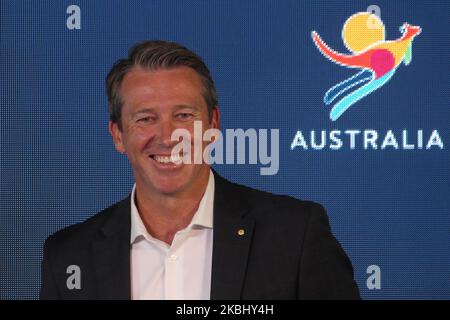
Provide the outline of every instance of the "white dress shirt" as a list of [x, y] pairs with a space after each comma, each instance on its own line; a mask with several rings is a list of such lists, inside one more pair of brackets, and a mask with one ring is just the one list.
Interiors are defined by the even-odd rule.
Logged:
[[204, 194], [201, 200], [197, 211], [194, 215], [190, 224], [184, 229], [177, 232], [171, 245], [152, 237], [145, 228], [135, 203], [135, 185], [131, 195], [131, 295], [132, 300], [144, 299], [193, 300], [210, 300], [213, 230], [214, 178], [214, 174], [210, 171], [208, 183]]

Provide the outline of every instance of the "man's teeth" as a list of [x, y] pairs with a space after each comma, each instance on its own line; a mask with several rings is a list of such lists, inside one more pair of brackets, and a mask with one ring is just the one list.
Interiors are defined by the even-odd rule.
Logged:
[[181, 163], [182, 159], [183, 158], [179, 155], [163, 156], [158, 155], [154, 155], [154, 157], [153, 157], [157, 162], [162, 163]]

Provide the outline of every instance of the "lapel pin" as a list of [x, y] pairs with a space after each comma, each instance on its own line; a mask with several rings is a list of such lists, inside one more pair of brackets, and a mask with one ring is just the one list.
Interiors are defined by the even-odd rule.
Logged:
[[239, 229], [237, 232], [237, 233], [239, 236], [243, 236], [245, 234], [245, 230], [243, 229]]

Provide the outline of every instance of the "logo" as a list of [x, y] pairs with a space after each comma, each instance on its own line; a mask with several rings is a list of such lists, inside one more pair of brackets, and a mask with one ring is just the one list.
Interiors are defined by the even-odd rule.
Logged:
[[421, 33], [421, 27], [405, 23], [400, 28], [401, 36], [396, 40], [385, 40], [385, 26], [379, 16], [369, 12], [359, 12], [348, 18], [342, 29], [342, 40], [351, 54], [342, 54], [332, 49], [324, 42], [316, 31], [312, 31], [312, 39], [319, 51], [327, 58], [337, 64], [350, 68], [361, 69], [358, 73], [330, 88], [324, 95], [324, 103], [328, 106], [337, 100], [330, 112], [330, 120], [335, 121], [350, 107], [369, 94], [385, 85], [392, 77], [402, 62], [407, 66], [412, 62], [412, 43], [415, 37]]
[[[377, 5], [370, 5], [365, 12], [358, 12], [350, 16], [344, 24], [341, 34], [344, 44], [350, 53], [339, 53], [328, 46], [322, 39], [316, 31], [311, 31], [312, 39], [317, 48], [326, 58], [339, 65], [349, 68], [360, 69], [356, 74], [330, 88], [324, 95], [324, 104], [333, 106], [330, 112], [330, 118], [333, 122], [340, 118], [344, 112], [359, 101], [384, 85], [392, 78], [396, 70], [402, 63], [407, 66], [412, 62], [412, 45], [414, 38], [422, 32], [421, 27], [404, 23], [400, 28], [401, 36], [395, 40], [386, 40], [385, 27], [380, 17], [381, 11]], [[381, 130], [373, 128], [362, 129], [357, 127], [345, 129], [335, 128], [313, 129], [308, 130], [302, 129], [297, 130], [291, 144], [290, 149], [325, 151], [330, 150], [359, 150], [370, 151], [399, 150], [403, 151], [445, 149], [444, 143], [437, 129], [423, 127], [415, 129], [388, 127]]]

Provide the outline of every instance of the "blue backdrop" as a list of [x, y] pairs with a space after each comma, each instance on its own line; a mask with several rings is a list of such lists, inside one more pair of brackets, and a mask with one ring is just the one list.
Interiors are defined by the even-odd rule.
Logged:
[[[333, 231], [351, 258], [362, 295], [365, 299], [430, 298], [450, 299], [450, 162], [448, 149], [450, 114], [449, 104], [450, 90], [450, 1], [312, 1], [282, 0], [244, 1], [240, 0], [218, 1], [195, 0], [185, 1], [91, 1], [31, 1], [1, 0], [0, 5], [0, 241], [0, 299], [36, 299], [40, 284], [40, 265], [43, 241], [50, 234], [68, 225], [79, 222], [124, 197], [130, 192], [133, 180], [127, 159], [115, 151], [107, 130], [108, 115], [104, 79], [113, 62], [127, 54], [128, 48], [136, 42], [148, 39], [164, 39], [182, 43], [202, 56], [210, 68], [218, 90], [222, 128], [280, 128], [280, 167], [277, 175], [261, 177], [258, 165], [219, 165], [214, 168], [231, 180], [257, 188], [320, 202], [327, 208]], [[330, 108], [323, 103], [323, 95], [330, 87], [355, 73], [330, 62], [322, 56], [312, 42], [311, 31], [316, 30], [331, 47], [346, 53], [341, 37], [341, 29], [347, 18], [357, 12], [366, 10], [369, 5], [379, 5], [388, 40], [400, 37], [399, 27], [406, 21], [422, 27], [422, 32], [414, 41], [411, 65], [400, 67], [389, 83], [353, 106], [334, 123], [329, 118]], [[415, 141], [418, 129], [423, 130], [425, 146], [433, 130], [437, 130], [444, 146], [410, 150], [387, 148], [383, 150], [364, 150], [360, 134], [351, 150], [346, 139], [340, 150], [291, 148], [291, 144], [298, 130], [308, 139], [310, 130], [376, 130], [382, 138], [391, 129], [401, 145], [402, 130], [408, 130], [409, 141]], [[72, 13], [65, 13], [70, 4], [80, 8], [80, 29], [69, 29]], [[373, 280], [367, 270], [372, 265], [379, 266], [379, 288], [373, 288], [366, 283]]]

